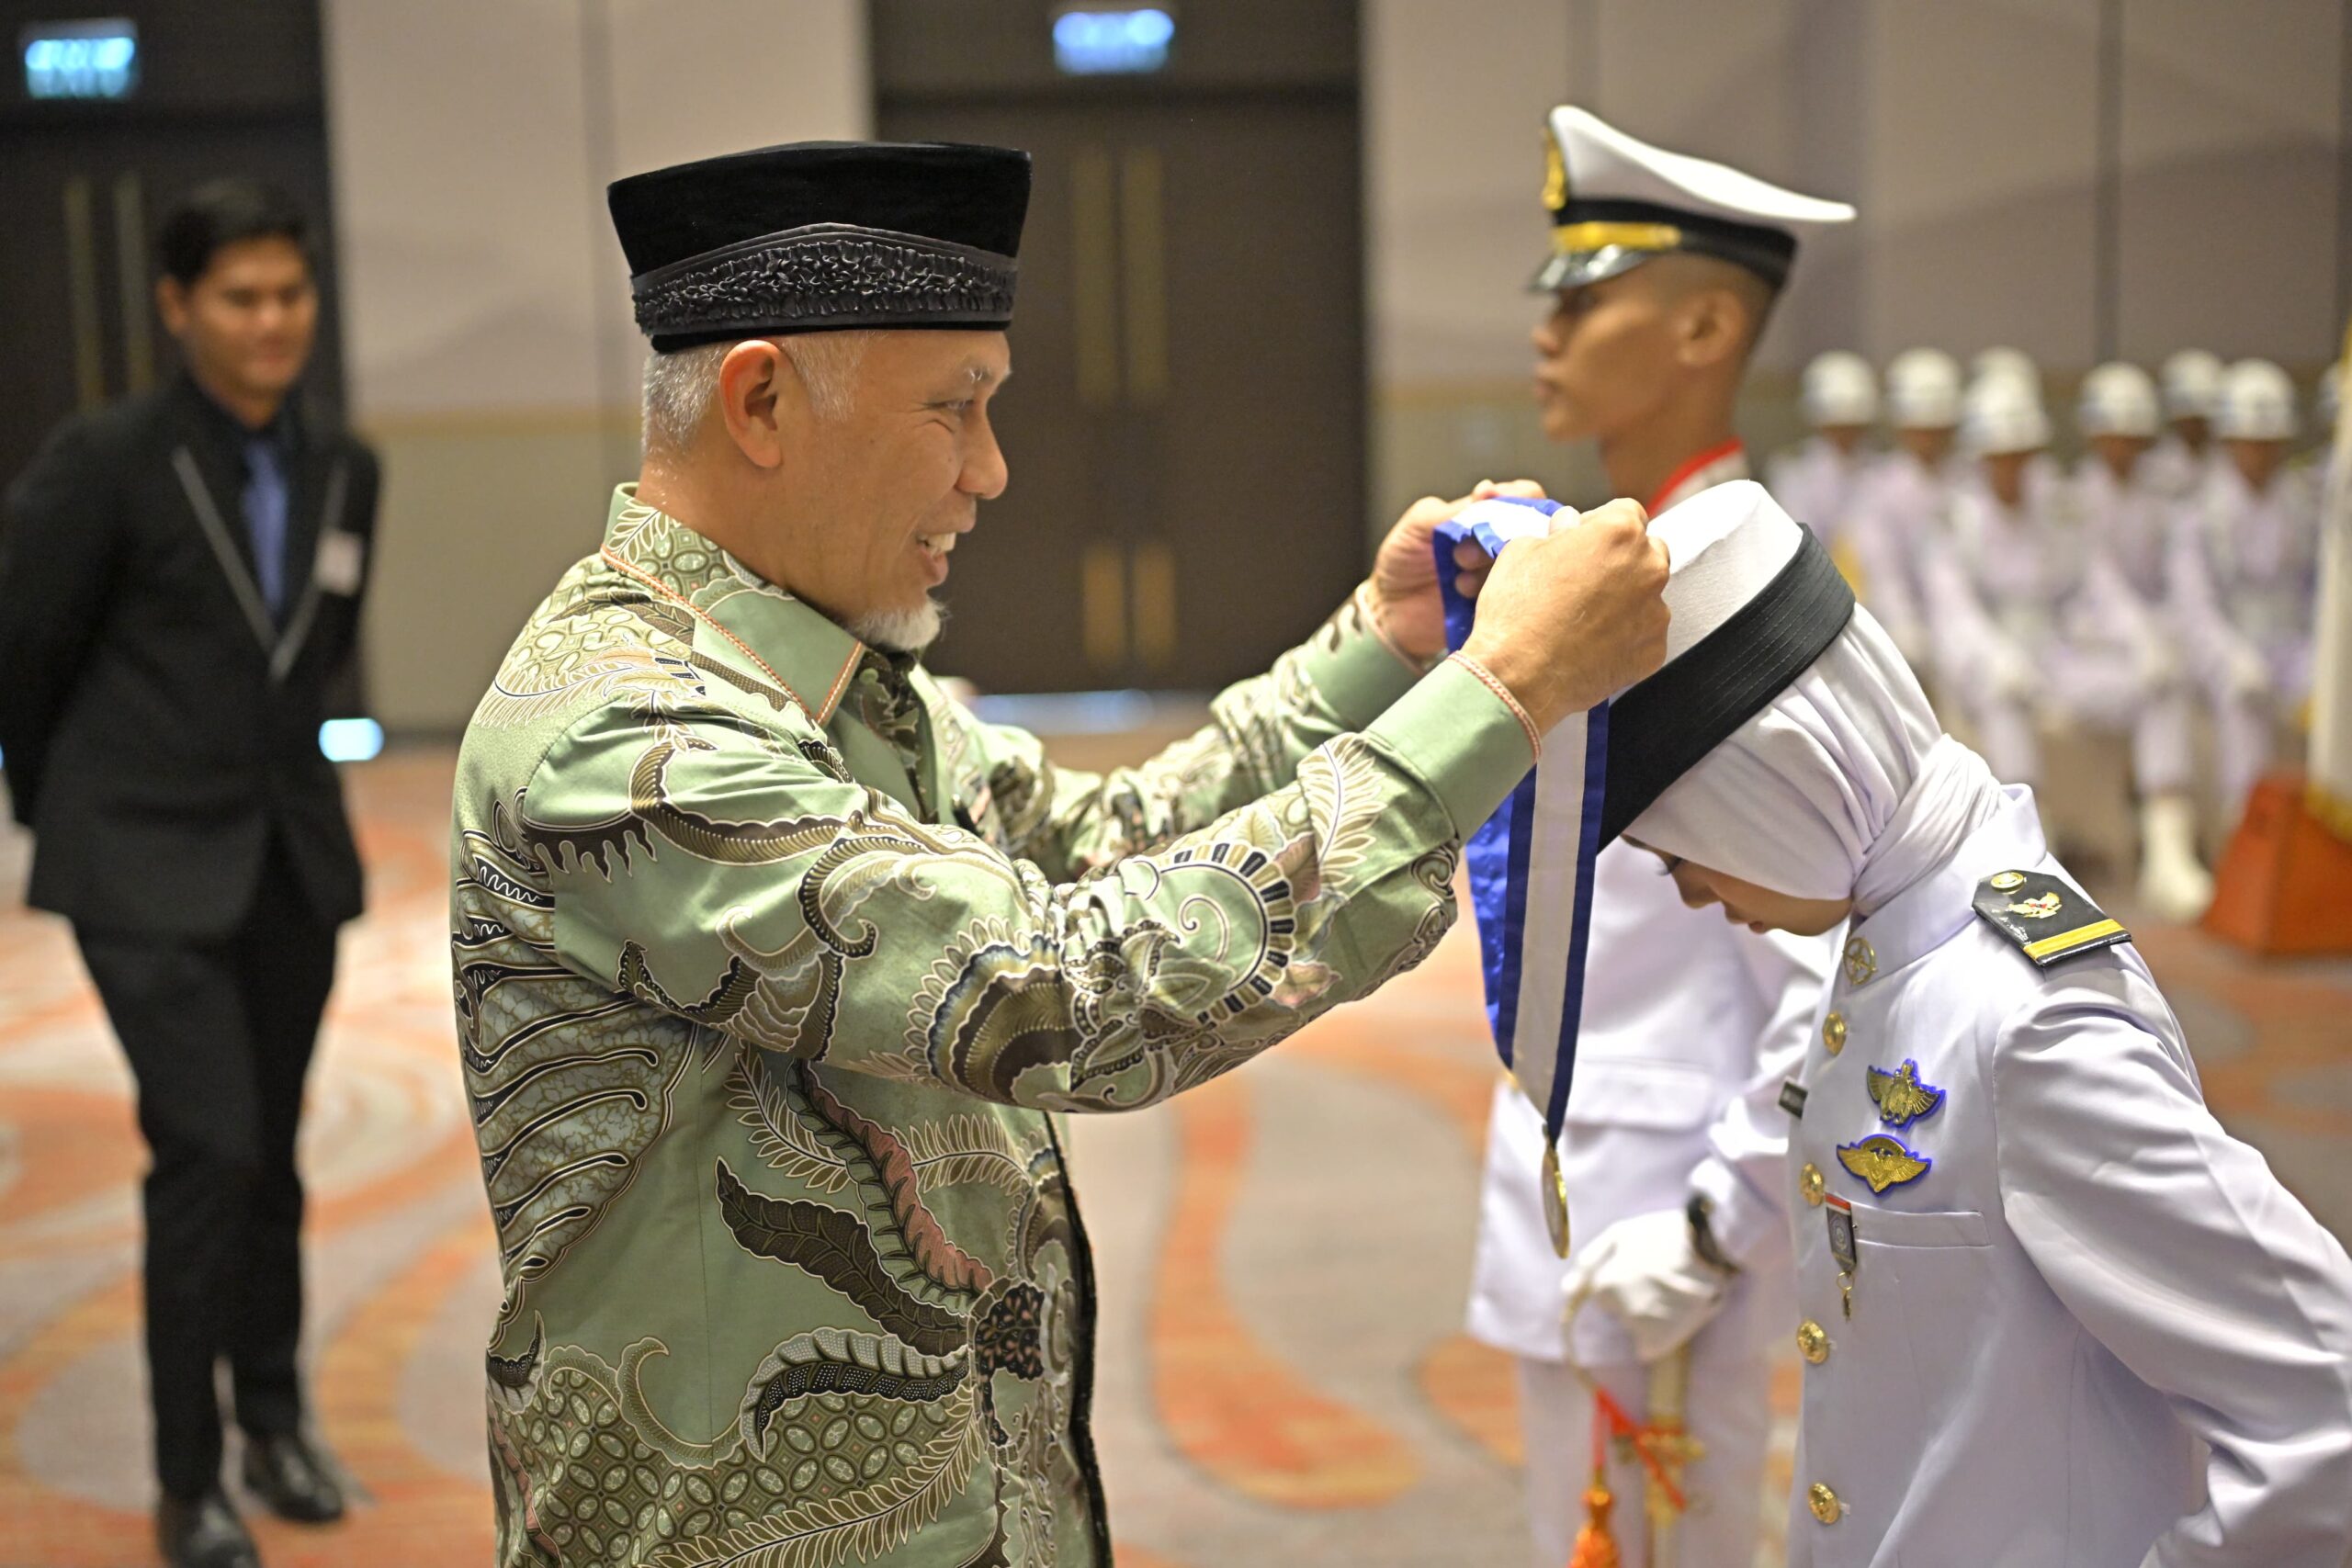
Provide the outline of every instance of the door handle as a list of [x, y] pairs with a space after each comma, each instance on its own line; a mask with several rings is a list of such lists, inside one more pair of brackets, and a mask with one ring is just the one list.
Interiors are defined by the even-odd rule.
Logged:
[[70, 330], [74, 345], [77, 404], [83, 412], [101, 407], [106, 400], [91, 186], [86, 176], [74, 175], [67, 179], [62, 191]]
[[146, 265], [147, 240], [141, 183], [137, 171], [119, 175], [113, 186], [115, 232], [123, 326], [126, 389], [134, 393], [146, 390], [154, 383], [154, 359], [152, 323], [153, 306], [148, 295]]
[[1114, 175], [1109, 152], [1091, 147], [1079, 152], [1073, 164], [1074, 280], [1073, 301], [1077, 389], [1080, 406], [1090, 410], [1109, 408], [1117, 402], [1119, 390], [1117, 290], [1114, 221]]
[[1159, 402], [1169, 384], [1169, 358], [1164, 168], [1158, 148], [1131, 149], [1125, 156], [1120, 189], [1124, 246], [1127, 390], [1131, 404], [1148, 407]]
[[1090, 667], [1102, 671], [1118, 671], [1125, 666], [1127, 656], [1127, 630], [1125, 552], [1116, 545], [1099, 541], [1087, 546], [1081, 560], [1081, 632], [1083, 650]]

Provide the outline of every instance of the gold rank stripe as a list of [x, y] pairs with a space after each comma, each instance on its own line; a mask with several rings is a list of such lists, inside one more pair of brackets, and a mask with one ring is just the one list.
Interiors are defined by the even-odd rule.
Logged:
[[1665, 251], [1674, 249], [1682, 242], [1682, 231], [1671, 224], [1592, 220], [1555, 226], [1553, 231], [1554, 249], [1560, 254], [1574, 254], [1612, 247], [1644, 251]]
[[2103, 919], [2096, 922], [2036, 941], [2025, 946], [2024, 951], [2029, 957], [2036, 960], [2062, 953], [2088, 942], [2123, 932], [2124, 928], [2113, 919]]

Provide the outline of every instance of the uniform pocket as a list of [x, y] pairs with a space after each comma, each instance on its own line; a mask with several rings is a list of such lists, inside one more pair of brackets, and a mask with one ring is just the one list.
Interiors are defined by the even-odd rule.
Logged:
[[1914, 1212], [1866, 1207], [1857, 1202], [1853, 1206], [1857, 1241], [1863, 1245], [1899, 1248], [1985, 1247], [1990, 1245], [1989, 1232], [1983, 1213], [1974, 1211]]

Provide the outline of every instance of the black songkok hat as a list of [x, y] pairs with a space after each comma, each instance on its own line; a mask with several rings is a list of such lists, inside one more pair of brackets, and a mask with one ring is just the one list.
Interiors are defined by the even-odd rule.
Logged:
[[608, 207], [630, 268], [637, 321], [660, 353], [733, 338], [859, 328], [1003, 328], [1012, 318], [1019, 243], [1032, 184], [1030, 154], [1008, 148], [934, 143], [802, 142], [702, 160], [623, 178], [608, 186]]

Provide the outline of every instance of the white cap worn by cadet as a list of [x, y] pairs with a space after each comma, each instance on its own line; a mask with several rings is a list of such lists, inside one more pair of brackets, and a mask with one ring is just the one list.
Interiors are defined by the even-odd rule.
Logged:
[[2005, 378], [2015, 379], [2030, 389], [2039, 397], [2041, 387], [2041, 369], [2030, 355], [2014, 347], [1996, 345], [1980, 351], [1971, 358], [1970, 369], [1971, 388], [1996, 378]]
[[1544, 202], [1554, 222], [1553, 254], [1532, 280], [1534, 292], [1575, 288], [1617, 276], [1658, 254], [1679, 252], [1708, 255], [1743, 266], [1776, 288], [1784, 283], [1802, 238], [1852, 220], [1855, 209], [1847, 204], [1804, 196], [1717, 163], [1655, 147], [1615, 129], [1579, 107], [1560, 105], [1549, 116]]
[[1801, 401], [1805, 419], [1815, 427], [1866, 425], [1876, 422], [1878, 408], [1876, 376], [1867, 360], [1849, 351], [1826, 351], [1812, 359], [1802, 375]]
[[2202, 349], [2183, 349], [2165, 359], [2161, 373], [2166, 416], [2173, 420], [2213, 417], [2225, 368], [2217, 355]]
[[2081, 388], [2076, 412], [2077, 426], [2085, 438], [2111, 435], [2153, 439], [2161, 433], [2162, 417], [2154, 381], [2137, 365], [2119, 361], [2099, 366], [2087, 375]]
[[2281, 367], [2265, 359], [2248, 358], [2232, 365], [2223, 376], [2213, 416], [2215, 434], [2225, 440], [2290, 440], [2298, 433], [2297, 398], [2291, 382]]
[[2037, 392], [2010, 375], [1996, 375], [1970, 388], [1962, 431], [1962, 442], [1968, 450], [1981, 457], [2038, 451], [2048, 446], [2052, 432]]
[[1885, 380], [1891, 423], [1900, 429], [1948, 429], [1959, 423], [1962, 416], [1961, 378], [1958, 365], [1950, 355], [1937, 349], [1917, 347], [1900, 352], [1888, 365]]

